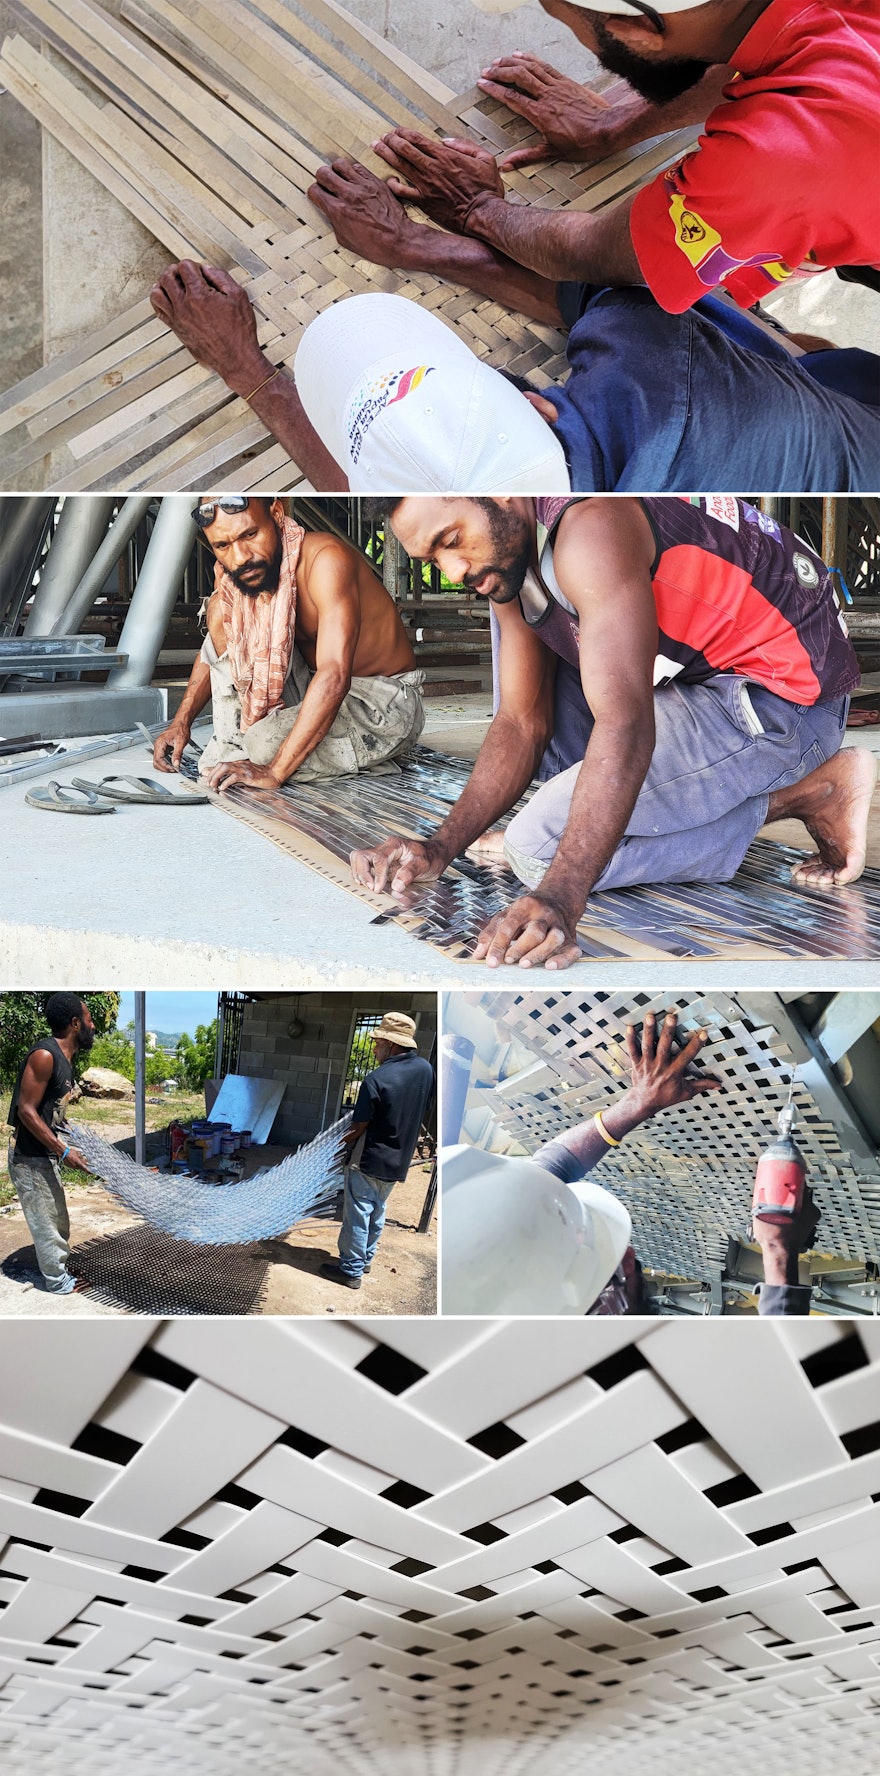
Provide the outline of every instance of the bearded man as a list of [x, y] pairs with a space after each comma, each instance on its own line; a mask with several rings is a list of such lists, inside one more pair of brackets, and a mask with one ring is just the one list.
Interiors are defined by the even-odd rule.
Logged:
[[417, 741], [424, 719], [420, 689], [422, 678], [396, 605], [363, 555], [350, 544], [326, 532], [307, 532], [286, 515], [282, 501], [238, 495], [202, 496], [193, 515], [215, 558], [215, 589], [206, 609], [208, 632], [176, 717], [155, 741], [154, 762], [159, 771], [177, 771], [196, 717], [211, 698], [214, 735], [199, 761], [208, 788], [224, 792], [239, 784], [275, 789], [296, 774], [301, 779], [348, 775], [391, 763]]

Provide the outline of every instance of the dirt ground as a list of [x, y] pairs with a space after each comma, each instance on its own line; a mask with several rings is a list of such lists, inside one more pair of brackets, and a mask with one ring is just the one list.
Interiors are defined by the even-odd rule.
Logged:
[[[314, 1218], [300, 1223], [282, 1239], [261, 1242], [257, 1250], [269, 1260], [259, 1313], [280, 1315], [341, 1314], [433, 1314], [436, 1310], [437, 1238], [436, 1213], [426, 1235], [416, 1233], [428, 1184], [431, 1166], [417, 1161], [391, 1195], [386, 1224], [371, 1272], [358, 1293], [320, 1277], [318, 1265], [337, 1256], [338, 1219]], [[111, 1314], [118, 1310], [90, 1297], [90, 1292], [63, 1297], [52, 1296], [28, 1281], [7, 1273], [7, 1261], [15, 1256], [19, 1263], [34, 1265], [33, 1247], [22, 1212], [13, 1195], [11, 1206], [0, 1211], [0, 1315]], [[71, 1245], [73, 1253], [90, 1240], [139, 1226], [138, 1219], [120, 1206], [99, 1183], [78, 1184], [66, 1177], [65, 1185], [71, 1219]], [[83, 1104], [72, 1106], [71, 1118], [98, 1122], [102, 1137], [133, 1151], [132, 1110], [124, 1104], [101, 1104], [101, 1117], [85, 1116]], [[149, 1121], [162, 1123], [147, 1142], [148, 1159], [155, 1158], [164, 1146], [164, 1127], [181, 1110], [150, 1106]], [[289, 1149], [267, 1146], [250, 1149], [248, 1172], [277, 1163]]]

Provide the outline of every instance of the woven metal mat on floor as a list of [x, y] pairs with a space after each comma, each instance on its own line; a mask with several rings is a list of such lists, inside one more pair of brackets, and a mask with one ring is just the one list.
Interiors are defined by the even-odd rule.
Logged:
[[[524, 121], [474, 90], [460, 97], [329, 0], [302, 0], [295, 11], [281, 0], [123, 0], [120, 19], [90, 0], [9, 0], [8, 11], [65, 58], [48, 60], [21, 37], [8, 38], [0, 55], [0, 83], [165, 246], [171, 259], [191, 258], [221, 265], [245, 282], [257, 313], [261, 342], [275, 363], [292, 365], [303, 328], [328, 305], [350, 294], [379, 289], [411, 296], [457, 330], [479, 357], [547, 383], [565, 373], [564, 337], [559, 332], [428, 274], [385, 271], [339, 248], [331, 228], [305, 195], [321, 161], [346, 153], [387, 174], [369, 145], [396, 123], [442, 135], [467, 135], [495, 149], [510, 148], [535, 134]], [[188, 489], [217, 478], [256, 493], [283, 491], [301, 482], [301, 472], [242, 401], [191, 358], [143, 300], [12, 389], [0, 402], [4, 479], [61, 489]], [[596, 208], [625, 196], [691, 146], [695, 132], [685, 130], [583, 169], [568, 163], [524, 169], [507, 179], [512, 196], [547, 207]]]
[[193, 1244], [150, 1226], [138, 1226], [94, 1239], [72, 1251], [68, 1268], [91, 1285], [87, 1299], [94, 1298], [130, 1312], [153, 1315], [245, 1315], [256, 1311], [262, 1300], [268, 1276], [269, 1258], [259, 1245], [251, 1243], [220, 1248]]
[[155, 1228], [200, 1247], [237, 1245], [281, 1235], [321, 1206], [332, 1203], [343, 1186], [343, 1160], [342, 1137], [350, 1122], [349, 1114], [277, 1164], [233, 1183], [214, 1185], [189, 1176], [157, 1171], [140, 1165], [90, 1130], [71, 1124], [74, 1143], [112, 1195]]
[[[728, 1235], [741, 1235], [748, 1219], [757, 1160], [776, 1132], [778, 1113], [786, 1101], [795, 1061], [786, 1040], [772, 1024], [760, 1024], [729, 995], [639, 994], [628, 992], [521, 994], [488, 992], [481, 1001], [504, 1037], [514, 1037], [549, 1068], [531, 1091], [486, 1094], [494, 1119], [530, 1151], [619, 1097], [629, 1079], [624, 1027], [642, 1023], [646, 1012], [676, 1011], [683, 1034], [703, 1027], [710, 1033], [697, 1065], [699, 1071], [720, 1076], [725, 1089], [658, 1117], [633, 1132], [596, 1170], [596, 1179], [624, 1200], [632, 1213], [636, 1251], [647, 1266], [701, 1281], [717, 1276], [726, 1260]], [[816, 1245], [818, 1251], [858, 1263], [880, 1262], [880, 1164], [850, 1154], [804, 1084], [797, 1081], [793, 1092], [798, 1115], [796, 1134], [822, 1214]]]
[[876, 1776], [880, 1688], [879, 1327], [826, 1321], [682, 1324], [668, 1320], [445, 1321], [433, 1319], [77, 1321], [7, 1320], [0, 1378], [0, 1434], [8, 1478], [0, 1481], [0, 1593], [3, 1610], [0, 1740], [6, 1776], [553, 1776], [829, 1776]]
[[[466, 785], [471, 768], [467, 762], [418, 746], [397, 774], [288, 783], [275, 792], [236, 788], [211, 800], [255, 828], [298, 859], [380, 909], [376, 923], [393, 922], [457, 960], [467, 960], [482, 926], [523, 890], [508, 866], [458, 857], [439, 881], [419, 887], [405, 905], [364, 892], [353, 882], [348, 865], [350, 851], [378, 844], [395, 833], [424, 838], [437, 827]], [[856, 885], [831, 891], [793, 887], [789, 872], [803, 853], [764, 838], [754, 842], [736, 876], [730, 884], [670, 884], [613, 891], [593, 896], [577, 930], [584, 957], [601, 959], [806, 958], [880, 958], [880, 871], [868, 870]]]

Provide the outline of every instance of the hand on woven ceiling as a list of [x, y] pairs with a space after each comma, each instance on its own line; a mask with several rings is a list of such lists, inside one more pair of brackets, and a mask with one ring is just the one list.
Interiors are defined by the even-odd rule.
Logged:
[[503, 964], [517, 964], [524, 968], [543, 965], [551, 970], [564, 969], [581, 958], [581, 951], [576, 935], [577, 917], [560, 903], [538, 894], [521, 896], [502, 914], [495, 915], [482, 930], [473, 953], [473, 960], [484, 959], [490, 968]]
[[480, 90], [522, 116], [540, 132], [538, 139], [502, 156], [499, 167], [508, 170], [553, 158], [589, 163], [611, 153], [614, 133], [622, 118], [624, 106], [614, 106], [537, 57], [524, 51], [498, 59], [485, 69], [477, 84]]
[[672, 1011], [664, 1017], [658, 1034], [655, 1014], [648, 1012], [645, 1017], [640, 1040], [634, 1025], [626, 1028], [626, 1042], [631, 1068], [631, 1083], [620, 1104], [621, 1109], [625, 1105], [630, 1125], [635, 1126], [666, 1109], [684, 1104], [708, 1093], [722, 1089], [722, 1082], [714, 1075], [690, 1073], [688, 1070], [699, 1055], [708, 1037], [707, 1030], [698, 1030], [681, 1047], [676, 1047], [677, 1019]]
[[441, 874], [449, 859], [445, 851], [430, 841], [419, 841], [395, 836], [376, 848], [353, 851], [350, 855], [350, 865], [355, 881], [372, 892], [388, 892], [402, 897], [414, 882], [436, 879]]
[[341, 246], [373, 263], [392, 268], [402, 267], [405, 242], [415, 229], [401, 202], [393, 195], [389, 185], [358, 162], [348, 158], [340, 158], [318, 169], [315, 182], [308, 191], [309, 199], [329, 221]]
[[257, 337], [256, 316], [246, 293], [226, 271], [191, 261], [183, 261], [170, 267], [151, 291], [150, 299], [155, 313], [170, 327], [196, 360], [220, 374], [229, 386], [241, 392], [260, 374], [263, 363]]
[[215, 766], [204, 774], [204, 780], [208, 788], [216, 792], [224, 793], [237, 786], [243, 786], [253, 789], [277, 789], [280, 782], [271, 767], [254, 764], [246, 760], [239, 761], [227, 760]]
[[471, 217], [487, 199], [504, 199], [505, 191], [494, 157], [489, 151], [469, 141], [454, 138], [430, 139], [408, 129], [397, 128], [373, 145], [374, 151], [394, 169], [395, 176], [388, 180], [389, 189], [400, 199], [416, 202], [430, 218], [452, 232], [467, 234]]

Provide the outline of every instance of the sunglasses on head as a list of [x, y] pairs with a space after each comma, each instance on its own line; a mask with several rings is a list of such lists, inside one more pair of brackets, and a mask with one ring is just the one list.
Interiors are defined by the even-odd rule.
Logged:
[[250, 496], [240, 495], [222, 496], [215, 500], [202, 501], [192, 511], [191, 515], [199, 528], [204, 530], [213, 523], [218, 511], [228, 515], [248, 510]]

